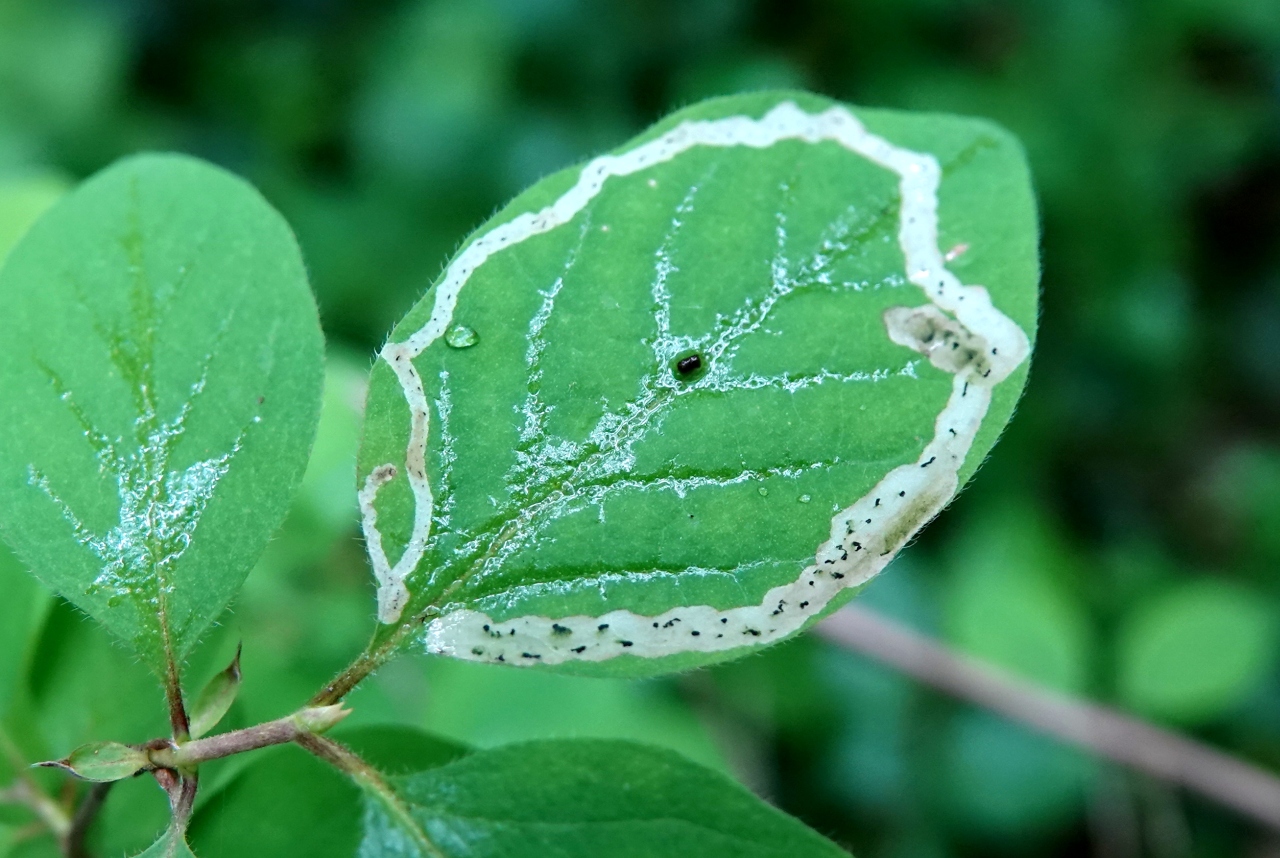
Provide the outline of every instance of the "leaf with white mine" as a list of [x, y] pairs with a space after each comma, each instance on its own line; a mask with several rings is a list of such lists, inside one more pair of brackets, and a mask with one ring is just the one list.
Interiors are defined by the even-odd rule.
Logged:
[[1025, 161], [1016, 140], [987, 121], [852, 108], [806, 93], [759, 93], [713, 100], [679, 112], [616, 151], [538, 182], [478, 230], [392, 334], [373, 370], [358, 476], [364, 531], [377, 583], [384, 646], [413, 645], [467, 659], [635, 674], [690, 667], [782, 639], [848, 598], [945, 505], [981, 462], [1012, 413], [1026, 377], [1038, 297], [1037, 219]]
[[322, 385], [322, 338], [299, 249], [285, 221], [249, 185], [221, 170], [187, 157], [150, 155], [124, 160], [95, 176], [50, 209], [11, 251], [0, 278], [0, 533], [38, 578], [133, 645], [152, 669], [162, 674], [181, 659], [236, 592], [282, 516], [304, 470], [315, 429]]

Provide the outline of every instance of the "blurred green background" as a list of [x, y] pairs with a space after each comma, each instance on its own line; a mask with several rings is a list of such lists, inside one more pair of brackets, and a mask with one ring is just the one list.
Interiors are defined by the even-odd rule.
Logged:
[[[858, 104], [988, 115], [1026, 143], [1041, 198], [1044, 235], [1043, 323], [1030, 385], [1018, 416], [971, 488], [867, 591], [863, 603], [1020, 674], [1184, 730], [1272, 769], [1280, 767], [1280, 1], [1259, 0], [0, 0], [0, 248], [66, 185], [138, 149], [180, 149], [225, 165], [255, 182], [297, 229], [332, 346], [326, 407], [315, 459], [296, 509], [232, 612], [188, 670], [193, 685], [216, 671], [243, 639], [246, 685], [233, 716], [240, 724], [288, 713], [362, 646], [372, 620], [372, 587], [355, 529], [353, 458], [363, 375], [381, 338], [439, 271], [448, 253], [499, 204], [541, 176], [617, 144], [672, 109], [706, 96], [764, 87], [804, 87]], [[1086, 756], [922, 688], [861, 658], [806, 638], [730, 665], [665, 681], [626, 684], [412, 658], [392, 665], [352, 699], [360, 722], [406, 721], [479, 746], [539, 736], [623, 736], [667, 745], [724, 770], [864, 858], [971, 856], [1277, 856], [1280, 842], [1224, 810]], [[61, 754], [86, 739], [142, 740], [164, 731], [160, 697], [141, 668], [63, 605], [48, 605], [4, 555], [0, 635], [43, 622], [24, 677], [0, 665], [0, 682], [22, 686], [6, 718], [31, 759]], [[146, 844], [165, 812], [155, 787], [138, 781], [119, 788], [97, 837], [107, 855]]]

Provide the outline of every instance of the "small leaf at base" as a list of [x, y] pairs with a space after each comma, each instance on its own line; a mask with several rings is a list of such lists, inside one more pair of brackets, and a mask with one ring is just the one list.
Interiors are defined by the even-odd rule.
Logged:
[[333, 705], [318, 707], [309, 707], [301, 710], [292, 717], [300, 728], [314, 734], [322, 734], [331, 729], [351, 714], [353, 710], [344, 708], [344, 704], [338, 703]]
[[189, 731], [192, 738], [198, 738], [205, 735], [221, 721], [235, 701], [242, 681], [241, 664], [241, 649], [238, 645], [236, 653], [230, 665], [211, 680], [201, 692], [192, 708]]
[[84, 745], [76, 749], [64, 760], [37, 763], [39, 767], [60, 768], [84, 780], [96, 782], [111, 782], [131, 777], [148, 768], [151, 764], [147, 754], [139, 749], [115, 742], [98, 742]]

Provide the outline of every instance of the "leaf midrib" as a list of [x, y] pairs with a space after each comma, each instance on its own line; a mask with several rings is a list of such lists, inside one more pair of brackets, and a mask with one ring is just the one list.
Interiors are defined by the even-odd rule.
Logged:
[[[527, 511], [536, 509], [534, 516], [551, 505], [547, 502], [568, 483], [576, 492], [568, 500], [580, 496], [584, 490], [608, 488], [615, 483], [628, 479], [628, 475], [612, 475], [618, 478], [610, 483], [607, 477], [579, 482], [576, 478], [579, 473], [601, 458], [603, 452], [597, 445], [589, 446], [580, 460], [562, 470], [570, 472], [554, 481], [548, 480], [540, 484], [544, 491], [525, 506], [514, 510], [514, 498], [476, 532], [448, 531], [461, 536], [471, 535], [469, 542], [474, 543], [491, 536], [486, 546], [438, 567], [429, 574], [421, 611], [447, 606], [461, 589], [471, 584], [501, 548], [516, 532], [523, 520], [531, 520]], [[893, 197], [880, 208], [875, 217], [849, 237], [850, 249], [841, 255], [854, 252], [872, 234], [892, 219], [895, 224], [901, 205], [900, 193], [895, 185]], [[947, 175], [968, 165], [981, 149], [997, 145], [989, 135], [980, 134], [940, 167], [941, 174]], [[647, 419], [679, 396], [700, 392], [724, 395], [717, 391], [700, 388], [695, 384], [683, 389], [666, 387], [658, 387], [656, 404], [646, 412], [646, 419], [637, 425], [647, 425]], [[642, 379], [642, 393], [648, 391], [660, 367], [656, 365]], [[435, 586], [447, 572], [465, 565], [465, 570], [440, 587]], [[803, 289], [815, 284], [811, 281], [780, 298], [779, 302], [799, 293]], [[437, 530], [428, 545], [428, 552], [439, 543]], [[528, 452], [533, 446], [521, 444], [518, 448]], [[448, 494], [442, 492], [440, 500], [443, 505]], [[623, 437], [618, 442], [637, 440]]]

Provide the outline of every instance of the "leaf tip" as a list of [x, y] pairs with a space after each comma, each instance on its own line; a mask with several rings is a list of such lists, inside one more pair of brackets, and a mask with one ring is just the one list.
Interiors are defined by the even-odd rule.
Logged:
[[295, 722], [301, 731], [313, 734], [323, 734], [338, 724], [351, 714], [353, 710], [344, 707], [342, 702], [328, 706], [310, 707], [302, 709], [294, 715]]

